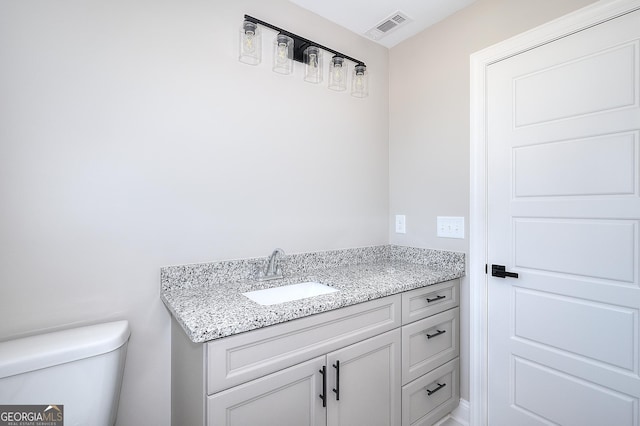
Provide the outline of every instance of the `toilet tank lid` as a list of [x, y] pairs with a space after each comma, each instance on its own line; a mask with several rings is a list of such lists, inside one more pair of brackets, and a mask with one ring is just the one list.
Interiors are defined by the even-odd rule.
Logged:
[[128, 321], [123, 320], [75, 328], [0, 342], [0, 379], [11, 376], [103, 354], [118, 349], [128, 341], [130, 334]]

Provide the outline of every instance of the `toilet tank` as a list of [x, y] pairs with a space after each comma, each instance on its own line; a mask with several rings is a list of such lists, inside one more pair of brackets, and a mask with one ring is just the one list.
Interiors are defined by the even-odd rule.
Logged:
[[115, 424], [125, 362], [127, 344], [130, 334], [128, 321], [124, 320], [71, 329], [0, 342], [0, 405], [51, 405], [62, 406], [65, 426], [89, 425], [94, 426], [111, 426]]

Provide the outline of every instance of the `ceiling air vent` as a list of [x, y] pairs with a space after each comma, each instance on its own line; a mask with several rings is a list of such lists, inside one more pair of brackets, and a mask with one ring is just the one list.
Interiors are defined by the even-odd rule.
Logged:
[[366, 32], [365, 35], [371, 39], [378, 40], [382, 38], [395, 30], [400, 27], [407, 24], [412, 21], [408, 16], [401, 12], [396, 12], [376, 25], [376, 26]]

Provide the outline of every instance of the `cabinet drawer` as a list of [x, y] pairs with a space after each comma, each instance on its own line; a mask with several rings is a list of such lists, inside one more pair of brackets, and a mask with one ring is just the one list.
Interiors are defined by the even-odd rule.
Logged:
[[459, 355], [459, 308], [454, 308], [402, 327], [402, 382], [405, 384], [419, 377]]
[[459, 306], [459, 280], [456, 279], [442, 283], [421, 288], [403, 293], [402, 296], [402, 323], [403, 325], [435, 314]]
[[402, 388], [402, 426], [430, 426], [454, 409], [459, 403], [459, 357], [455, 359], [406, 385]]
[[399, 294], [351, 306], [228, 337], [210, 342], [206, 344], [207, 362], [207, 392], [211, 394], [266, 375], [326, 353], [379, 334], [400, 326], [401, 295]]

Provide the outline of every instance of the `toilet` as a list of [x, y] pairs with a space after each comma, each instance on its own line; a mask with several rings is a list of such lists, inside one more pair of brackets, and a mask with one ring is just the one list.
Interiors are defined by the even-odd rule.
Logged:
[[43, 334], [2, 342], [0, 342], [0, 409], [4, 405], [40, 405], [61, 407], [65, 426], [87, 425], [94, 426], [111, 426], [115, 424], [125, 362], [127, 345], [130, 334], [128, 321], [122, 320]]

